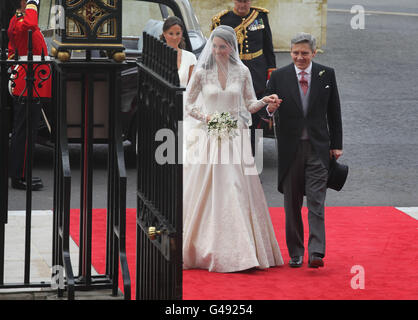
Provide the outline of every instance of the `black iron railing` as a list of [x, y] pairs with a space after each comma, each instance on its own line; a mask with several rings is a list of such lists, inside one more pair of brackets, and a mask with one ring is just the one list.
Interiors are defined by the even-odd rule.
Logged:
[[[58, 81], [59, 75], [55, 67], [53, 77], [55, 79], [53, 88], [54, 96], [54, 106], [62, 106], [56, 110], [55, 150], [54, 159], [54, 197], [53, 210], [54, 214], [53, 219], [53, 247], [52, 266], [63, 266], [66, 276], [66, 286], [69, 300], [73, 300], [75, 296], [75, 279], [70, 256], [70, 211], [71, 189], [71, 174], [68, 144], [67, 137], [66, 104], [62, 103], [66, 100], [66, 91], [62, 89], [62, 82]], [[62, 285], [57, 287], [58, 296], [62, 296], [65, 288]], [[54, 274], [53, 269], [53, 276], [57, 276], [59, 280], [61, 275]], [[63, 272], [60, 268], [57, 272]], [[60, 95], [56, 94], [61, 91]]]
[[[53, 243], [52, 264], [63, 268], [65, 272], [65, 286], [58, 286], [58, 296], [68, 295], [68, 299], [74, 299], [77, 290], [88, 290], [111, 288], [114, 295], [118, 292], [119, 267], [122, 274], [125, 299], [130, 299], [131, 285], [126, 256], [126, 185], [127, 181], [119, 121], [120, 113], [121, 65], [110, 60], [62, 62], [53, 60], [52, 65], [53, 75], [53, 106], [56, 110], [55, 125], [53, 227], [52, 233]], [[139, 85], [137, 180], [137, 274], [136, 299], [182, 299], [182, 183], [181, 146], [182, 136], [179, 124], [182, 119], [183, 89], [179, 85], [177, 70], [177, 52], [144, 33], [144, 44], [143, 61], [138, 63]], [[93, 96], [95, 74], [100, 74], [100, 79], [105, 78], [109, 86], [108, 95], [109, 128], [107, 232], [106, 259], [106, 271], [104, 275], [93, 276], [91, 272], [93, 167], [92, 162], [94, 114], [93, 109]], [[37, 101], [32, 92], [37, 65], [52, 63], [43, 58], [35, 63], [29, 52], [27, 61], [8, 61], [5, 56], [5, 46], [3, 41], [0, 64], [1, 72], [0, 92], [2, 100], [0, 106], [1, 118], [1, 150], [0, 187], [2, 196], [0, 202], [0, 288], [12, 288], [42, 286], [50, 286], [51, 283], [34, 283], [30, 281], [30, 249], [32, 200], [30, 183], [27, 191], [26, 224], [25, 278], [23, 284], [4, 284], [4, 233], [8, 210], [7, 196], [8, 192], [8, 176], [7, 165], [10, 105], [6, 104], [7, 85], [12, 75], [6, 71], [14, 64], [27, 66], [27, 103]], [[68, 80], [71, 74], [81, 81], [82, 99], [81, 177], [80, 218], [80, 251], [78, 276], [73, 269], [69, 250], [70, 210], [72, 176], [69, 156], [67, 130], [67, 108], [72, 108], [68, 103], [67, 90]], [[169, 152], [173, 152], [174, 162], [162, 163], [156, 159], [156, 152], [161, 143], [155, 139], [160, 129], [166, 130], [173, 144]], [[31, 165], [27, 165], [27, 179], [31, 181]], [[27, 121], [29, 138], [32, 132], [31, 121]], [[51, 271], [54, 278], [56, 269]]]
[[[57, 140], [59, 144], [56, 149], [55, 182], [55, 195], [54, 210], [58, 213], [54, 222], [55, 230], [54, 246], [57, 250], [54, 255], [55, 263], [63, 265], [66, 271], [69, 297], [73, 290], [93, 290], [111, 288], [113, 296], [118, 294], [119, 262], [122, 275], [125, 299], [129, 300], [131, 296], [131, 286], [126, 254], [126, 190], [127, 180], [120, 124], [121, 74], [121, 64], [108, 60], [95, 61], [87, 59], [83, 60], [66, 62], [54, 61], [56, 90], [54, 95], [58, 97], [57, 106]], [[100, 112], [107, 112], [109, 121], [107, 140], [108, 148], [108, 172], [107, 196], [108, 200], [107, 211], [106, 272], [101, 275], [92, 275], [92, 248], [93, 206], [92, 195], [94, 190], [93, 167], [94, 119], [94, 84], [96, 79], [107, 82], [107, 108], [103, 105]], [[70, 197], [69, 193], [71, 172], [68, 165], [67, 132], [67, 124], [66, 117], [68, 108], [75, 107], [79, 108], [81, 104], [81, 125], [80, 208], [79, 265], [78, 276], [70, 278], [73, 273], [68, 251]], [[73, 101], [66, 96], [69, 82], [75, 79], [80, 82], [82, 101]], [[71, 102], [77, 106], [67, 105]], [[59, 289], [58, 294], [64, 294]]]
[[[180, 87], [177, 69], [177, 52], [159, 40], [144, 33], [143, 38], [144, 42], [142, 62], [138, 63], [139, 74], [138, 79], [138, 143], [137, 166], [138, 170], [137, 181], [137, 252], [136, 299], [182, 299], [182, 165], [178, 160], [180, 156], [178, 147], [182, 140], [179, 124], [182, 119], [182, 109], [183, 101], [182, 96], [184, 89]], [[167, 150], [176, 161], [162, 164], [157, 158], [156, 151], [162, 142], [156, 140], [157, 133], [161, 129], [165, 130], [174, 148]]]
[[[44, 282], [39, 283], [31, 282], [30, 278], [31, 262], [31, 232], [32, 210], [32, 183], [33, 151], [32, 105], [41, 104], [41, 98], [37, 92], [41, 87], [43, 82], [48, 80], [51, 76], [51, 61], [47, 60], [43, 51], [39, 59], [34, 59], [32, 41], [32, 31], [28, 30], [28, 49], [27, 56], [20, 57], [17, 49], [12, 60], [7, 60], [6, 49], [7, 45], [6, 40], [6, 32], [4, 28], [1, 33], [0, 82], [0, 94], [1, 98], [0, 103], [0, 140], [1, 138], [0, 151], [1, 156], [0, 165], [0, 192], [1, 196], [0, 201], [0, 288], [41, 287], [49, 286], [49, 284]], [[8, 221], [8, 187], [9, 141], [11, 106], [9, 94], [9, 87], [14, 88], [19, 77], [19, 73], [14, 69], [15, 65], [25, 71], [25, 87], [19, 96], [12, 98], [26, 106], [26, 133], [27, 145], [25, 165], [26, 193], [25, 228], [24, 276], [24, 282], [4, 284], [4, 268], [5, 226]], [[35, 78], [42, 80], [35, 85]], [[44, 66], [48, 66], [49, 73], [45, 71]]]
[[[44, 54], [34, 61], [32, 51], [32, 32], [29, 30], [29, 51], [25, 60], [20, 59], [16, 52], [14, 60], [7, 60], [5, 30], [2, 31], [0, 66], [1, 75], [0, 84], [0, 155], [0, 289], [39, 287], [55, 287], [55, 283], [48, 281], [37, 283], [31, 281], [30, 276], [32, 197], [32, 164], [33, 160], [32, 135], [32, 121], [27, 121], [28, 151], [25, 177], [27, 182], [26, 199], [26, 210], [24, 280], [22, 283], [4, 283], [5, 245], [5, 226], [8, 221], [8, 168], [10, 120], [11, 108], [8, 89], [9, 81], [13, 84], [18, 75], [9, 67], [18, 65], [25, 69], [26, 96], [15, 97], [22, 103], [26, 103], [27, 119], [31, 119], [31, 105], [42, 102], [36, 93], [35, 83], [41, 83], [53, 76], [52, 105], [56, 115], [54, 122], [54, 182], [52, 244], [52, 279], [63, 279], [63, 283], [57, 283], [57, 292], [59, 297], [67, 293], [69, 299], [74, 299], [76, 290], [112, 289], [112, 294], [117, 296], [119, 271], [121, 269], [125, 299], [131, 299], [131, 284], [126, 255], [126, 189], [127, 181], [120, 123], [121, 75], [122, 64], [109, 60], [64, 62], [46, 59]], [[94, 81], [97, 74], [108, 83], [108, 108], [102, 108], [102, 112], [107, 112], [109, 121], [107, 137], [108, 148], [108, 188], [106, 262], [106, 274], [95, 276], [91, 274], [92, 264], [92, 194], [94, 185], [92, 164], [94, 136]], [[82, 112], [81, 158], [80, 237], [80, 251], [78, 276], [74, 272], [70, 255], [70, 212], [72, 177], [69, 155], [67, 129], [67, 108], [81, 108]], [[67, 95], [69, 77], [75, 74], [81, 83], [83, 101], [76, 101]], [[47, 76], [40, 66], [49, 66], [50, 71]]]

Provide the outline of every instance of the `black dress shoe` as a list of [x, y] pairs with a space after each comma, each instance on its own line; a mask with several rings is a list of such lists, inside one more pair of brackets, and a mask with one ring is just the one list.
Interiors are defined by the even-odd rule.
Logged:
[[308, 266], [311, 268], [316, 268], [325, 266], [324, 265], [323, 258], [316, 254], [312, 254], [308, 262]]
[[[19, 178], [11, 178], [11, 184], [12, 188], [22, 190], [27, 190], [27, 185], [25, 179]], [[35, 177], [35, 179], [32, 179], [32, 191], [37, 191], [43, 188], [43, 184], [41, 179]]]
[[293, 268], [298, 268], [302, 266], [303, 262], [303, 256], [295, 256], [290, 258], [292, 259], [289, 262], [289, 266]]

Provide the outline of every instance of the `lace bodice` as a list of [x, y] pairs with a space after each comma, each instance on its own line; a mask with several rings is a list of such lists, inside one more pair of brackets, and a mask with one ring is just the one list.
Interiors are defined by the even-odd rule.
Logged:
[[261, 109], [265, 104], [262, 100], [257, 100], [255, 94], [253, 87], [250, 73], [247, 67], [243, 65], [236, 65], [230, 64], [225, 89], [223, 89], [219, 80], [216, 65], [211, 69], [201, 69], [197, 70], [187, 89], [186, 95], [185, 110], [187, 114], [201, 121], [206, 122], [206, 116], [211, 114], [217, 111], [222, 112], [227, 111], [242, 124], [246, 123], [250, 125], [251, 118], [250, 113], [254, 113]]

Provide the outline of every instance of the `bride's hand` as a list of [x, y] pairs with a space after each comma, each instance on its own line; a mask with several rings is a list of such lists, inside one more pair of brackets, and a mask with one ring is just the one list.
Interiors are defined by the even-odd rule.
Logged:
[[271, 113], [275, 112], [275, 111], [280, 105], [283, 100], [278, 98], [279, 97], [275, 94], [272, 94], [272, 95], [264, 97], [263, 100], [267, 105], [268, 103], [268, 111]]
[[278, 96], [275, 94], [271, 94], [273, 95], [266, 96], [262, 98], [263, 103], [267, 104], [271, 104], [275, 103], [278, 99]]

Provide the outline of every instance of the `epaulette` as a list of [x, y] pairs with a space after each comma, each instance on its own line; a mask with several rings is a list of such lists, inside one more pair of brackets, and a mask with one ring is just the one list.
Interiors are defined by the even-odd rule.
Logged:
[[231, 10], [227, 10], [227, 9], [220, 12], [214, 16], [212, 18], [211, 31], [215, 28], [221, 24], [221, 20], [220, 22], [221, 17], [228, 13]]
[[266, 13], [269, 13], [269, 10], [265, 9], [266, 8], [252, 6], [250, 7], [258, 11]]

